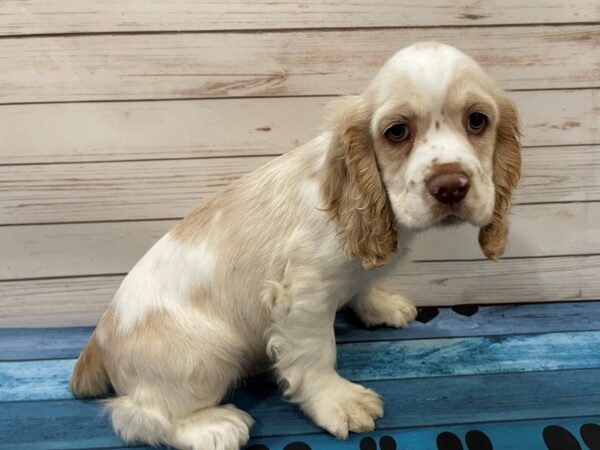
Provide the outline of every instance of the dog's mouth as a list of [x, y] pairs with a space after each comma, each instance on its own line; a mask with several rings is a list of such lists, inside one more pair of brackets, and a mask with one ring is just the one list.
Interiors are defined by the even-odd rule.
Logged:
[[462, 204], [452, 205], [441, 205], [437, 204], [435, 210], [435, 214], [436, 218], [433, 225], [439, 227], [452, 226], [471, 221], [470, 220], [470, 214], [466, 207]]
[[451, 226], [458, 225], [467, 221], [462, 217], [453, 214], [449, 214], [441, 220], [438, 224], [440, 226]]
[[488, 223], [492, 219], [483, 214], [482, 214], [476, 208], [475, 210], [465, 207], [454, 209], [450, 208], [440, 213], [435, 222], [434, 226], [441, 227], [455, 226], [468, 223], [476, 227], [481, 227]]
[[410, 211], [410, 213], [406, 213], [399, 207], [400, 213], [394, 215], [394, 209], [392, 208], [393, 219], [399, 228], [406, 228], [418, 232], [436, 227], [443, 228], [468, 223], [479, 228], [489, 221], [482, 213], [482, 207], [479, 205], [473, 205], [469, 202], [461, 202], [456, 204], [450, 205], [429, 202], [429, 204], [425, 203], [426, 213], [418, 208], [412, 208], [417, 211]]

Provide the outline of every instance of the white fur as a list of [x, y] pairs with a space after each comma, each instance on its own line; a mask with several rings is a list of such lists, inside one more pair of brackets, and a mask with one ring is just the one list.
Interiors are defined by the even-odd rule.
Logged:
[[[375, 135], [379, 134], [384, 116], [396, 107], [398, 95], [403, 96], [402, 87], [410, 86], [413, 104], [417, 104], [421, 112], [426, 111], [430, 121], [429, 127], [413, 148], [401, 181], [396, 181], [397, 189], [391, 189], [388, 182], [388, 192], [395, 215], [401, 224], [415, 230], [423, 230], [442, 218], [427, 203], [429, 196], [425, 188], [425, 181], [433, 174], [429, 168], [435, 158], [438, 164], [459, 163], [467, 170], [476, 175], [472, 180], [472, 188], [464, 203], [463, 213], [458, 216], [479, 227], [491, 220], [494, 204], [494, 188], [491, 176], [492, 154], [477, 156], [466, 137], [452, 129], [441, 112], [449, 90], [457, 76], [466, 73], [484, 78], [485, 74], [473, 60], [453, 47], [432, 43], [422, 43], [401, 50], [388, 61], [377, 74], [371, 85], [375, 101], [379, 106], [372, 117], [371, 132]], [[475, 90], [494, 107], [494, 101], [487, 93], [474, 83], [465, 82], [467, 88]], [[402, 88], [397, 88], [401, 79]]]
[[231, 405], [225, 405], [201, 410], [176, 424], [174, 432], [173, 444], [181, 449], [198, 450], [212, 449], [219, 450], [237, 450], [249, 440], [249, 430], [254, 422], [249, 415]]
[[407, 76], [418, 91], [426, 94], [426, 100], [431, 112], [437, 114], [444, 99], [449, 85], [456, 73], [457, 66], [478, 66], [463, 53], [453, 47], [434, 43], [422, 43], [407, 47], [399, 51], [387, 61], [374, 78], [372, 84], [378, 86], [377, 95], [377, 103], [383, 103], [393, 95], [396, 88], [394, 78], [398, 76]]
[[[349, 257], [341, 237], [324, 209], [319, 182], [333, 135], [327, 131], [309, 143], [281, 157], [236, 182], [206, 205], [207, 209], [191, 215], [157, 243], [132, 270], [119, 288], [110, 311], [96, 329], [107, 372], [118, 396], [107, 403], [116, 430], [128, 442], [166, 443], [183, 449], [238, 450], [248, 439], [252, 419], [232, 406], [218, 406], [225, 394], [240, 377], [268, 363], [274, 366], [286, 396], [318, 424], [342, 439], [350, 432], [371, 431], [383, 413], [382, 403], [375, 392], [341, 378], [335, 370], [336, 352], [333, 324], [335, 313], [361, 291], [350, 304], [367, 324], [406, 325], [415, 315], [416, 309], [402, 297], [366, 289], [376, 277], [395, 266], [399, 258], [391, 258], [385, 270], [365, 271], [359, 259]], [[397, 222], [400, 250], [406, 246], [414, 229], [422, 229], [437, 223], [423, 185], [434, 157], [441, 163], [459, 161], [477, 175], [472, 189], [478, 197], [471, 199], [464, 218], [478, 224], [491, 214], [489, 203], [492, 196], [490, 156], [477, 157], [467, 141], [445, 124], [427, 129], [427, 142], [415, 146], [400, 175], [383, 164], [382, 176]], [[452, 47], [420, 45], [401, 51], [386, 64], [369, 88], [379, 109], [372, 116], [371, 133], [378, 136], [399, 76], [408, 76], [415, 98], [433, 121], [438, 120], [447, 89], [459, 65], [480, 72], [475, 63]]]
[[188, 301], [190, 294], [200, 286], [210, 282], [215, 263], [213, 254], [205, 243], [201, 242], [191, 247], [174, 242], [168, 232], [147, 252], [130, 272], [123, 281], [116, 294], [113, 302], [116, 308], [120, 331], [128, 331], [151, 311], [160, 310], [174, 310], [182, 306]]
[[374, 288], [370, 288], [367, 292], [359, 294], [352, 302], [352, 307], [357, 315], [365, 325], [370, 326], [386, 325], [397, 328], [401, 328], [407, 326], [410, 321], [414, 320], [417, 314], [417, 309], [409, 300], [400, 295], [395, 294], [390, 294], [380, 289]]

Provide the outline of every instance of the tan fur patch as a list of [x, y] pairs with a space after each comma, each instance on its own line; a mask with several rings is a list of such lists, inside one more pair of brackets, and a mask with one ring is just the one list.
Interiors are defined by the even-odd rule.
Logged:
[[69, 385], [70, 389], [76, 396], [89, 398], [102, 396], [108, 393], [110, 385], [109, 378], [104, 363], [103, 353], [96, 339], [95, 334], [92, 335], [84, 348], [78, 359]]
[[498, 260], [504, 252], [507, 243], [508, 227], [507, 217], [513, 191], [520, 179], [521, 165], [520, 129], [518, 115], [515, 105], [505, 97], [498, 99], [500, 114], [493, 160], [493, 179], [496, 191], [494, 212], [492, 221], [487, 225], [481, 228], [479, 236], [479, 242], [483, 252], [489, 259]]
[[363, 259], [363, 265], [367, 270], [385, 265], [391, 253], [395, 251], [397, 246], [397, 234], [392, 221], [391, 211], [379, 173], [369, 129], [371, 110], [361, 97], [346, 97], [339, 106], [339, 110], [333, 121], [332, 128], [334, 132], [322, 180], [322, 190], [327, 210], [332, 218], [337, 222], [337, 228], [345, 240], [349, 254]]
[[226, 196], [222, 194], [218, 197], [214, 198], [204, 205], [199, 207], [193, 211], [178, 223], [175, 226], [171, 231], [171, 236], [174, 240], [182, 242], [191, 243], [195, 242], [198, 238], [202, 236], [202, 233], [221, 208], [225, 206], [222, 202]]

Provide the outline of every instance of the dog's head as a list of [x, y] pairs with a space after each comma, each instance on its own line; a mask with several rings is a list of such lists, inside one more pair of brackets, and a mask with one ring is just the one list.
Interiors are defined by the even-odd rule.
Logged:
[[350, 255], [363, 258], [366, 269], [383, 265], [397, 244], [397, 234], [400, 229], [423, 230], [432, 226], [467, 222], [480, 227], [479, 241], [484, 254], [491, 259], [498, 259], [505, 250], [507, 235], [507, 214], [512, 193], [520, 177], [520, 150], [518, 116], [514, 106], [504, 93], [473, 60], [453, 47], [436, 43], [421, 43], [401, 50], [384, 65], [363, 94], [339, 99], [333, 104], [329, 127], [332, 134], [322, 189], [327, 207], [347, 245]]

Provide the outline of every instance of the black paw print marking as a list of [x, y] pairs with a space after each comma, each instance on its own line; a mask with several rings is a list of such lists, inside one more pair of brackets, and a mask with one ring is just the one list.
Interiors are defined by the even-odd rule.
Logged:
[[456, 313], [465, 316], [469, 317], [473, 315], [477, 312], [478, 312], [478, 307], [474, 305], [457, 305], [459, 306], [455, 306], [451, 309]]
[[292, 442], [284, 447], [284, 450], [311, 450], [311, 447], [307, 444], [303, 442]]
[[[381, 438], [379, 442], [379, 446], [380, 450], [397, 450], [396, 441], [390, 436], [385, 435]], [[360, 442], [360, 450], [377, 450], [377, 445], [375, 440], [370, 437], [365, 437]]]
[[417, 309], [418, 313], [417, 316], [415, 320], [422, 323], [426, 323], [438, 316], [439, 312], [438, 308], [432, 307], [420, 307]]
[[493, 450], [492, 444], [489, 438], [482, 432], [478, 430], [472, 430], [467, 433], [465, 437], [465, 441], [467, 445], [468, 449], [479, 450]]
[[[555, 425], [552, 425], [545, 428], [543, 432], [543, 438], [546, 445], [549, 450], [583, 450], [577, 439], [573, 434], [563, 427]], [[600, 425], [591, 423], [581, 425], [580, 432], [583, 441], [590, 450], [600, 450]]]
[[590, 450], [600, 450], [600, 425], [591, 423], [583, 425], [580, 430], [581, 437]]
[[462, 444], [459, 438], [454, 433], [448, 432], [441, 432], [437, 437], [436, 442], [438, 450], [463, 450]]
[[[468, 450], [493, 450], [492, 444], [489, 438], [482, 432], [478, 430], [471, 430], [465, 434], [465, 440]], [[442, 432], [437, 437], [436, 442], [438, 450], [463, 450], [464, 448], [459, 437], [453, 433], [449, 432]]]
[[[576, 437], [565, 428], [555, 425], [550, 425], [543, 430], [543, 438], [548, 450], [583, 450]], [[581, 438], [589, 450], [600, 450], [600, 424], [588, 423], [581, 426], [580, 430]], [[465, 441], [468, 450], [493, 450], [492, 443], [486, 434], [478, 430], [471, 430], [465, 434]], [[465, 450], [459, 436], [450, 432], [442, 432], [436, 438], [437, 450]], [[385, 435], [379, 441], [379, 450], [397, 450], [397, 444], [393, 437]], [[372, 437], [366, 437], [360, 440], [360, 450], [378, 450], [377, 442]], [[287, 444], [283, 450], [312, 450], [309, 445], [300, 441]], [[267, 446], [260, 444], [254, 444], [245, 450], [271, 450]]]

